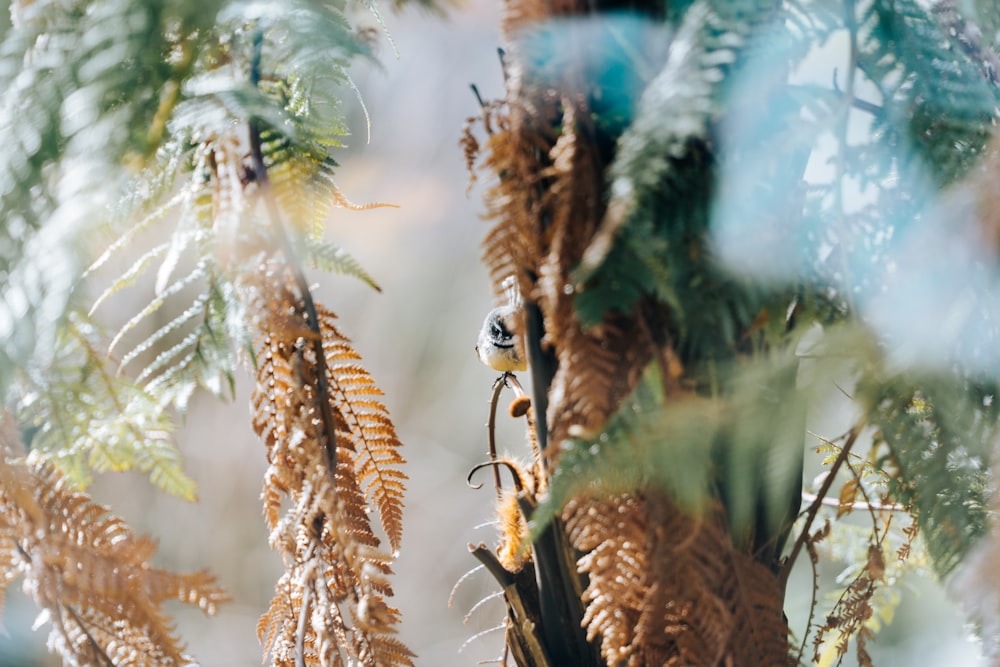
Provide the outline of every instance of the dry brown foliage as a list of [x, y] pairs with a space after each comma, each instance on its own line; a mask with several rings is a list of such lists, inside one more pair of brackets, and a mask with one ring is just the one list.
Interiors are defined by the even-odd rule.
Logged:
[[373, 506], [392, 550], [398, 551], [402, 530], [403, 459], [399, 452], [400, 443], [373, 380], [359, 362], [359, 356], [334, 324], [335, 315], [303, 298], [290, 267], [279, 259], [269, 261], [255, 286], [257, 381], [252, 400], [254, 428], [267, 445], [268, 465], [262, 497], [272, 546], [282, 555], [286, 567], [269, 609], [258, 624], [258, 633], [275, 665], [412, 665], [412, 652], [394, 636], [400, 613], [386, 602], [392, 591], [388, 580], [393, 556], [382, 549], [366, 509]]
[[589, 602], [584, 620], [590, 640], [600, 637], [602, 655], [608, 664], [647, 665], [787, 665], [789, 651], [782, 611], [782, 592], [774, 574], [745, 554], [734, 550], [726, 526], [711, 515], [697, 520], [677, 508], [660, 493], [602, 499], [580, 498], [571, 501], [564, 510], [568, 532], [574, 547], [586, 554], [579, 559], [579, 570], [590, 579], [583, 598]]
[[0, 604], [4, 588], [20, 576], [24, 590], [43, 611], [39, 621], [50, 623], [49, 648], [60, 655], [65, 664], [107, 666], [124, 664], [155, 667], [187, 665], [191, 662], [162, 607], [165, 600], [177, 600], [200, 607], [208, 615], [214, 614], [217, 605], [229, 599], [208, 572], [176, 573], [154, 567], [149, 562], [156, 550], [155, 540], [135, 534], [123, 520], [73, 487], [55, 470], [15, 454], [20, 448], [11, 419], [7, 420], [0, 438], [0, 559], [3, 575], [0, 585]]

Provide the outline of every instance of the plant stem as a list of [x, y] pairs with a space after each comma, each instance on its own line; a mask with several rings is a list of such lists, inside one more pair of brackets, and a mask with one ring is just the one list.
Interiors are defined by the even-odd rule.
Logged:
[[817, 493], [815, 499], [806, 511], [806, 520], [779, 575], [780, 590], [784, 590], [788, 577], [801, 550], [808, 539], [811, 526], [823, 504], [823, 500], [827, 495], [834, 482], [839, 469], [846, 461], [860, 434], [861, 424], [856, 424], [849, 432], [846, 442], [831, 467], [821, 487]]
[[[487, 427], [488, 445], [488, 454], [490, 462], [497, 462], [496, 439], [496, 414], [500, 395], [506, 383], [506, 379], [507, 373], [504, 374], [497, 378], [493, 384]], [[498, 467], [494, 465], [493, 472], [496, 494], [499, 499], [502, 494], [501, 479]]]
[[[289, 269], [292, 273], [301, 297], [308, 327], [315, 335], [310, 337], [316, 365], [316, 401], [320, 416], [328, 467], [331, 480], [335, 478], [337, 458], [336, 449], [335, 421], [332, 410], [327, 379], [327, 367], [323, 345], [323, 334], [316, 309], [307, 280], [295, 252], [272, 190], [263, 156], [260, 127], [257, 121], [251, 119], [248, 124], [251, 155], [256, 181], [272, 224], [275, 239]], [[254, 32], [253, 51], [250, 70], [250, 84], [257, 87], [260, 80], [260, 61], [263, 42], [263, 32], [259, 28]], [[336, 489], [335, 483], [331, 488]]]

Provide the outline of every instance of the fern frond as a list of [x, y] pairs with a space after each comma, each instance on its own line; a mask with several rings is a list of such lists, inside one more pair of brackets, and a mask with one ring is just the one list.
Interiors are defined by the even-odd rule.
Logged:
[[502, 177], [487, 193], [488, 217], [497, 221], [483, 242], [483, 260], [490, 272], [495, 290], [499, 295], [503, 279], [511, 275], [517, 278], [520, 292], [527, 296], [531, 294], [533, 286], [523, 277], [534, 269], [537, 259], [545, 254], [540, 240], [544, 229], [540, 216], [540, 209], [545, 183], [537, 176], [548, 167], [548, 153], [555, 140], [551, 132], [533, 124], [522, 122], [525, 111], [514, 101], [511, 106], [510, 117], [497, 117], [498, 130], [489, 136], [483, 166]]
[[[203, 313], [208, 300], [208, 292], [199, 295], [187, 309], [168, 322], [121, 357], [120, 367], [124, 368], [141, 355], [147, 352], [167, 337], [191, 322], [199, 315]], [[164, 364], [158, 359], [145, 368], [138, 378], [140, 382], [147, 377], [155, 373]]]
[[702, 399], [690, 398], [676, 403], [677, 413], [654, 404], [644, 404], [649, 388], [640, 390], [622, 405], [622, 416], [634, 411], [634, 419], [627, 425], [617, 417], [612, 417], [605, 428], [606, 438], [599, 435], [587, 440], [570, 439], [565, 442], [559, 465], [553, 472], [548, 494], [543, 498], [535, 519], [537, 525], [542, 525], [561, 505], [591, 487], [600, 495], [610, 497], [644, 486], [654, 480], [677, 499], [682, 506], [696, 512], [703, 508], [706, 501], [711, 467], [711, 448], [721, 414], [719, 406]]
[[109, 343], [109, 351], [113, 351], [125, 336], [142, 321], [162, 308], [169, 297], [177, 294], [186, 288], [206, 278], [206, 262], [201, 262], [192, 269], [188, 274], [165, 289], [122, 326]]
[[[18, 325], [18, 336], [5, 336], [0, 352], [14, 367], [23, 368], [38, 357], [41, 364], [54, 344], [56, 321], [67, 308], [85, 259], [81, 250], [88, 246], [88, 231], [103, 218], [125, 181], [124, 164], [142, 161], [158, 147], [163, 135], [153, 129], [172, 98], [166, 90], [176, 90], [189, 71], [219, 2], [183, 0], [165, 5], [136, 4], [119, 0], [97, 2], [33, 2], [17, 11], [17, 23], [4, 33], [0, 53], [0, 80], [8, 93], [0, 110], [0, 136], [8, 147], [0, 164], [0, 213], [5, 221], [0, 253], [0, 276], [5, 287], [0, 306]], [[53, 174], [58, 173], [65, 186], [54, 187]]]
[[936, 571], [942, 577], [952, 571], [987, 529], [989, 473], [987, 464], [998, 423], [997, 405], [984, 397], [997, 395], [995, 384], [955, 378], [938, 378], [934, 381], [917, 383], [910, 379], [900, 377], [884, 383], [865, 386], [865, 395], [871, 402], [871, 420], [879, 429], [876, 442], [884, 445], [887, 452], [878, 462], [888, 475], [893, 498], [913, 509]]
[[600, 636], [602, 655], [609, 664], [676, 664], [710, 665], [728, 662], [735, 665], [786, 665], [788, 656], [787, 629], [782, 613], [783, 596], [774, 573], [733, 548], [724, 525], [710, 515], [693, 519], [656, 492], [633, 495], [627, 494], [600, 500], [585, 497], [574, 499], [566, 508], [567, 531], [574, 546], [585, 554], [577, 561], [581, 572], [588, 574], [589, 584], [583, 595], [588, 604], [584, 621], [590, 639]]
[[399, 451], [401, 445], [384, 404], [373, 398], [382, 395], [367, 371], [357, 362], [360, 358], [334, 324], [335, 314], [320, 308], [319, 314], [325, 352], [329, 363], [330, 385], [333, 392], [332, 399], [345, 420], [350, 433], [349, 438], [355, 453], [355, 474], [368, 499], [372, 502], [377, 510], [392, 549], [398, 551], [402, 535], [402, 514], [404, 482], [408, 477], [401, 471], [405, 461]]
[[746, 16], [734, 5], [694, 2], [686, 12], [664, 66], [643, 92], [630, 127], [622, 134], [608, 175], [611, 180], [607, 212], [573, 277], [579, 288], [574, 304], [584, 324], [597, 324], [608, 310], [626, 313], [646, 295], [668, 309], [676, 331], [676, 345], [683, 358], [722, 354], [735, 344], [734, 334], [748, 326], [747, 313], [758, 311], [753, 293], [739, 287], [713, 265], [705, 236], [708, 223], [712, 160], [708, 131], [720, 112], [728, 72], [736, 66], [749, 42], [749, 32], [771, 14], [765, 3]]
[[635, 636], [643, 606], [644, 595], [649, 573], [645, 547], [648, 528], [644, 502], [638, 497], [620, 496], [603, 500], [578, 497], [569, 502], [563, 512], [568, 537], [574, 548], [583, 554], [577, 562], [579, 572], [588, 577], [588, 586], [583, 595], [587, 608], [583, 621], [589, 642], [600, 638], [601, 654], [608, 664], [628, 664], [633, 655], [640, 661], [641, 647], [635, 644]]
[[[272, 546], [286, 556], [287, 572], [277, 586], [275, 599], [257, 629], [275, 665], [294, 665], [299, 658], [311, 664], [338, 664], [349, 658], [366, 665], [412, 665], [412, 653], [392, 637], [400, 615], [385, 602], [392, 592], [388, 579], [392, 557], [381, 551], [367, 509], [370, 502], [376, 509], [393, 550], [398, 550], [402, 526], [401, 515], [404, 474], [400, 470], [399, 443], [384, 406], [374, 397], [381, 395], [351, 346], [334, 325], [334, 314], [320, 307], [313, 325], [286, 265], [273, 261], [267, 274], [256, 280], [254, 311], [258, 314], [257, 385], [252, 399], [254, 428], [267, 444], [269, 465], [263, 495]], [[326, 401], [332, 424], [316, 417], [324, 409], [320, 401]], [[312, 343], [321, 341], [322, 360]], [[282, 516], [283, 498], [287, 498], [288, 508]], [[330, 457], [329, 448], [336, 447], [336, 457]]]
[[737, 551], [730, 551], [732, 573], [730, 599], [735, 600], [735, 606], [743, 612], [736, 615], [733, 633], [736, 647], [745, 647], [746, 654], [757, 657], [750, 659], [757, 664], [789, 665], [790, 641], [786, 619], [783, 612], [784, 592], [771, 569], [747, 554]]
[[[125, 288], [135, 285], [139, 277], [147, 271], [151, 262], [167, 251], [170, 246], [167, 242], [155, 246], [141, 255], [135, 262], [97, 297], [89, 310], [88, 315], [92, 315], [108, 298]], [[110, 256], [110, 247], [101, 257], [92, 264], [88, 272], [96, 269], [103, 265]]]
[[[227, 269], [235, 262], [233, 218], [245, 209], [239, 171], [233, 162], [240, 159], [227, 135], [208, 145], [173, 142], [160, 151], [161, 169], [169, 165], [179, 169], [178, 161], [190, 160], [190, 182], [152, 214], [131, 222], [132, 214], [152, 205], [138, 194], [120, 214], [125, 230], [90, 270], [95, 272], [115, 254], [121, 254], [157, 230], [149, 225], [175, 212], [179, 217], [168, 241], [156, 244], [105, 289], [91, 308], [91, 313], [122, 288], [133, 285], [155, 266], [154, 296], [122, 325], [109, 344], [109, 351], [124, 347], [119, 371], [133, 368], [138, 383], [164, 407], [171, 406], [183, 411], [192, 392], [200, 386], [219, 396], [232, 387], [237, 353], [248, 344], [241, 304]], [[157, 178], [158, 169], [152, 169], [138, 178], [133, 187], [138, 191]], [[165, 312], [167, 320], [146, 333], [146, 324]]]
[[32, 456], [63, 471], [75, 485], [83, 487], [91, 482], [91, 469], [98, 471], [136, 469], [151, 474], [159, 488], [181, 497], [193, 499], [195, 494], [194, 482], [182, 471], [180, 454], [170, 440], [173, 424], [153, 397], [134, 383], [110, 374], [97, 347], [100, 343], [93, 328], [82, 317], [71, 314], [50, 367], [26, 383], [18, 411], [18, 420], [35, 428], [31, 440]]
[[23, 576], [25, 590], [43, 610], [43, 618], [51, 625], [49, 646], [69, 664], [118, 664], [125, 661], [140, 665], [184, 665], [190, 663], [161, 608], [164, 601], [172, 599], [199, 606], [206, 614], [214, 615], [217, 605], [229, 599], [208, 573], [178, 574], [150, 566], [149, 561], [156, 549], [154, 541], [135, 535], [124, 522], [81, 492], [73, 491], [65, 478], [50, 467], [11, 460], [9, 444], [5, 442], [0, 477], [5, 481], [0, 491], [0, 501], [5, 519], [0, 525], [0, 536], [16, 555], [4, 577]]
[[326, 271], [331, 271], [357, 278], [379, 292], [381, 288], [375, 280], [354, 257], [349, 254], [343, 249], [323, 239], [315, 239], [310, 236], [306, 242], [304, 257], [314, 268]]
[[[875, 135], [903, 137], [922, 158], [923, 166], [931, 172], [937, 185], [946, 185], [962, 177], [981, 156], [997, 121], [1000, 104], [1000, 90], [988, 69], [988, 46], [962, 44], [963, 35], [951, 26], [942, 25], [931, 9], [911, 0], [878, 0], [865, 7], [859, 18], [860, 35], [858, 66], [872, 81], [878, 82], [888, 114], [875, 128]], [[978, 46], [982, 53], [970, 52], [967, 46]], [[899, 123], [895, 128], [889, 122]]]

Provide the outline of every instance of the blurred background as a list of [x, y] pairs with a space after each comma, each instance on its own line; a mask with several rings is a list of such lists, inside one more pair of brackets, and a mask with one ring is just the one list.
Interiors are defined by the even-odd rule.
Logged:
[[[493, 300], [478, 246], [488, 226], [481, 219], [482, 185], [469, 188], [462, 151], [457, 144], [465, 118], [479, 112], [469, 84], [474, 82], [487, 99], [502, 95], [498, 2], [473, 0], [450, 8], [445, 17], [412, 8], [385, 17], [400, 58], [383, 38], [379, 65], [367, 65], [352, 72], [371, 116], [371, 142], [366, 144], [365, 117], [358, 104], [350, 107], [354, 135], [348, 148], [338, 153], [340, 190], [354, 203], [387, 202], [400, 206], [361, 212], [338, 210], [329, 222], [329, 237], [351, 253], [384, 288], [380, 295], [358, 281], [333, 274], [315, 274], [317, 298], [340, 315], [343, 332], [351, 337], [382, 390], [404, 445], [409, 477], [403, 544], [394, 579], [395, 599], [403, 614], [401, 639], [417, 653], [417, 665], [475, 665], [501, 656], [502, 631], [503, 605], [496, 597], [462, 620], [478, 601], [496, 592], [495, 583], [482, 570], [465, 579], [448, 605], [453, 586], [476, 564], [466, 545], [494, 541], [490, 520], [493, 496], [489, 482], [477, 492], [465, 484], [469, 469], [486, 459], [486, 422], [493, 372], [477, 362], [473, 349], [478, 329]], [[269, 602], [282, 565], [268, 547], [259, 501], [265, 450], [249, 428], [249, 382], [244, 379], [231, 403], [220, 403], [205, 394], [194, 399], [177, 437], [188, 471], [199, 483], [199, 503], [190, 504], [155, 491], [140, 474], [101, 475], [91, 491], [97, 499], [161, 542], [156, 565], [183, 570], [210, 569], [234, 598], [214, 619], [174, 604], [178, 633], [187, 641], [192, 656], [204, 667], [262, 664], [255, 624]], [[880, 634], [871, 652], [878, 667], [984, 664], [961, 614], [931, 581], [915, 580], [899, 588], [904, 596], [893, 624]], [[59, 664], [44, 650], [45, 629], [33, 634], [30, 628], [37, 611], [13, 584], [7, 595], [0, 646], [0, 667]], [[812, 590], [810, 573], [799, 570], [791, 580], [788, 616], [804, 620]], [[814, 417], [811, 430], [831, 437], [840, 433], [845, 406], [829, 406]], [[528, 452], [520, 425], [503, 415], [500, 445], [518, 457]]]

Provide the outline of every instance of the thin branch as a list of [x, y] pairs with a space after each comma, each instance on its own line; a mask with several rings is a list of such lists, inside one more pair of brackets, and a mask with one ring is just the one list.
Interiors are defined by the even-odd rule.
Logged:
[[853, 511], [899, 512], [907, 512], [906, 507], [897, 503], [888, 504], [869, 501], [858, 501], [848, 504], [844, 504], [835, 499], [829, 498], [822, 498], [817, 494], [806, 492], [802, 492], [802, 499], [808, 502], [819, 502], [825, 506], [835, 508], [847, 508]]
[[[251, 156], [257, 184], [272, 222], [272, 228], [280, 249], [294, 278], [302, 299], [308, 327], [315, 335], [310, 338], [317, 368], [316, 395], [327, 457], [328, 470], [331, 480], [335, 479], [337, 457], [336, 450], [335, 422], [332, 410], [327, 381], [327, 366], [322, 343], [323, 338], [317, 312], [306, 277], [297, 258], [270, 183], [262, 151], [259, 123], [251, 119], [248, 123]], [[250, 84], [256, 88], [260, 81], [260, 61], [263, 42], [263, 32], [258, 28], [253, 35], [253, 53], [250, 70]], [[336, 486], [332, 484], [331, 488], [335, 491]]]
[[503, 80], [505, 86], [509, 78], [508, 63], [505, 50], [501, 47], [497, 47], [497, 55], [500, 63]]
[[[882, 106], [854, 96], [850, 100], [851, 106], [861, 111], [868, 113], [877, 118], [884, 118], [885, 110]], [[844, 99], [848, 99], [839, 85], [837, 68], [834, 68], [832, 86], [834, 91]]]
[[867, 493], [862, 482], [861, 474], [856, 470], [849, 460], [847, 463], [847, 469], [854, 478], [858, 492], [860, 492], [864, 500], [863, 504], [872, 521], [872, 529], [876, 544], [880, 549], [885, 536], [888, 532], [891, 515], [886, 523], [885, 531], [880, 534], [879, 525], [879, 520], [873, 507], [873, 503]]
[[857, 424], [851, 429], [844, 445], [830, 469], [821, 487], [817, 493], [815, 499], [806, 511], [806, 520], [779, 575], [780, 590], [784, 590], [788, 577], [801, 550], [808, 539], [811, 526], [823, 504], [822, 500], [827, 496], [840, 468], [846, 461], [861, 432], [861, 425]]
[[487, 105], [479, 90], [477, 85], [474, 83], [470, 83], [470, 88], [476, 98], [479, 105], [482, 110], [486, 109]]

